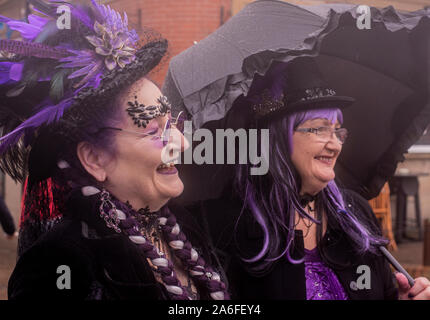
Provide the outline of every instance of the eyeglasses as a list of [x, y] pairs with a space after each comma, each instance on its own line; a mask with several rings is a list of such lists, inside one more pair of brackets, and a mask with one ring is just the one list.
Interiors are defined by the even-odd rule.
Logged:
[[145, 136], [149, 136], [161, 139], [163, 142], [163, 146], [166, 146], [170, 139], [170, 135], [172, 127], [176, 129], [181, 132], [182, 135], [184, 132], [184, 122], [187, 120], [184, 112], [182, 110], [175, 119], [174, 117], [174, 121], [170, 118], [166, 121], [162, 132], [161, 136], [153, 134], [146, 133], [119, 128], [113, 127], [103, 127], [98, 130], [110, 129], [108, 130], [114, 130]]
[[301, 128], [295, 129], [295, 131], [302, 132], [308, 132], [316, 134], [322, 141], [326, 142], [330, 140], [334, 133], [337, 138], [341, 144], [345, 144], [344, 143], [348, 135], [348, 132], [346, 128], [334, 128], [326, 126], [321, 126], [323, 127], [313, 128]]

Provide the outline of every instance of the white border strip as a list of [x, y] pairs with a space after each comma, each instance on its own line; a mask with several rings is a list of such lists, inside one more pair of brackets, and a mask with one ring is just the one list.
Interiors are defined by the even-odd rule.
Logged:
[[412, 145], [408, 150], [409, 153], [430, 153], [430, 145]]

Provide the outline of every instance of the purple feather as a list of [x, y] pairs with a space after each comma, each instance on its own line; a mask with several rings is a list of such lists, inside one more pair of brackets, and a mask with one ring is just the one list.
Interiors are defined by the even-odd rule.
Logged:
[[80, 6], [75, 6], [71, 8], [71, 10], [72, 16], [78, 19], [86, 26], [90, 29], [92, 29], [94, 24], [94, 22], [90, 17], [84, 7]]
[[13, 19], [6, 17], [2, 15], [0, 15], [0, 22], [8, 24], [7, 23], [12, 20], [13, 20]]
[[21, 79], [24, 63], [15, 63], [11, 66], [9, 74], [10, 79], [16, 81], [20, 81]]
[[91, 86], [95, 88], [98, 88], [100, 84], [102, 75], [102, 73], [100, 70], [99, 72], [94, 78], [91, 82]]
[[8, 82], [9, 81], [20, 81], [22, 73], [23, 65], [23, 63], [5, 62], [0, 62], [0, 84], [3, 84]]
[[42, 58], [48, 58], [57, 60], [65, 57], [69, 54], [68, 50], [61, 47], [53, 47], [39, 43], [26, 42], [15, 40], [0, 40], [0, 49], [10, 53], [20, 54], [20, 55], [37, 57]]
[[[127, 54], [130, 47], [137, 42], [138, 36], [135, 30], [128, 30], [128, 18], [125, 14], [123, 20], [119, 13], [107, 6], [98, 4], [95, 0], [91, 0], [93, 6], [75, 5], [65, 2], [49, 0], [49, 2], [38, 0], [28, 0], [34, 6], [33, 10], [39, 14], [28, 15], [28, 23], [23, 21], [11, 19], [0, 15], [0, 22], [5, 23], [12, 29], [20, 33], [24, 41], [10, 40], [0, 40], [0, 50], [28, 57], [47, 58], [57, 60], [53, 62], [52, 72], [56, 72], [60, 68], [76, 68], [73, 73], [68, 76], [69, 79], [82, 78], [78, 83], [73, 82], [73, 87], [78, 89], [73, 92], [68, 92], [57, 105], [48, 98], [33, 108], [33, 115], [18, 126], [12, 131], [0, 138], [0, 154], [4, 153], [10, 147], [18, 142], [29, 143], [40, 126], [48, 125], [59, 120], [67, 109], [71, 106], [78, 93], [86, 87], [99, 87], [103, 75], [106, 70], [105, 61], [110, 61], [116, 57], [121, 67], [130, 62]], [[68, 5], [75, 22], [79, 21], [84, 27], [88, 27], [90, 35], [99, 35], [95, 26], [97, 20], [103, 27], [103, 34], [122, 34], [128, 39], [117, 38], [110, 36], [107, 46], [116, 50], [115, 54], [110, 54], [109, 59], [96, 53], [102, 46], [94, 45], [96, 49], [89, 50], [79, 45], [74, 48], [75, 42], [60, 44], [55, 47], [42, 43], [57, 32], [55, 24], [57, 6]], [[0, 84], [22, 80], [23, 64], [9, 62], [0, 63]], [[49, 76], [44, 75], [39, 81], [50, 80]], [[125, 50], [120, 50], [124, 44]]]
[[68, 52], [71, 53], [75, 54], [76, 56], [68, 56], [61, 59], [58, 61], [62, 62], [75, 61], [73, 60], [77, 58], [76, 55], [77, 56], [89, 57], [94, 55], [93, 51], [87, 49], [79, 50], [68, 49]]
[[10, 29], [17, 31], [18, 31], [25, 40], [31, 41], [40, 33], [42, 29], [40, 26], [26, 23], [26, 22], [21, 21], [13, 20], [7, 23]]
[[32, 25], [38, 26], [38, 27], [42, 28], [48, 23], [50, 19], [41, 17], [37, 15], [31, 14], [28, 17], [29, 23]]
[[84, 59], [71, 62], [64, 64], [61, 65], [56, 68], [73, 68], [86, 66], [94, 61], [90, 58], [84, 58]]
[[2, 84], [6, 83], [11, 80], [10, 77], [10, 70], [13, 64], [12, 62], [1, 62], [0, 65], [0, 84]]
[[69, 52], [73, 53], [76, 55], [67, 57], [59, 60], [61, 62], [68, 62], [57, 67], [60, 68], [68, 68], [83, 67], [97, 60], [97, 58], [94, 52], [89, 50], [84, 50], [80, 51], [76, 50], [69, 50]]
[[74, 85], [74, 87], [79, 87], [83, 85], [84, 83], [89, 82], [90, 82], [92, 86], [94, 83], [95, 82], [90, 80], [95, 78], [92, 78], [96, 76], [103, 70], [103, 61], [99, 61], [91, 65], [92, 67], [88, 72], [88, 73], [79, 83]]
[[82, 76], [83, 75], [88, 74], [93, 68], [95, 64], [96, 63], [92, 63], [74, 72], [67, 77], [70, 79], [71, 79]]
[[94, 11], [95, 15], [96, 13], [96, 18], [99, 22], [100, 21], [102, 20], [104, 15], [103, 14], [102, 10], [101, 5], [98, 4], [97, 1], [93, 0], [91, 0], [93, 6], [95, 10]]

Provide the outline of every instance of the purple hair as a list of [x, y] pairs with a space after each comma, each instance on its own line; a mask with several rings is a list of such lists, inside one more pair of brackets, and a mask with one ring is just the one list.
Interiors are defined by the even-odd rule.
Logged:
[[[320, 222], [307, 214], [299, 204], [299, 193], [301, 185], [301, 178], [291, 161], [291, 156], [293, 147], [292, 138], [294, 130], [305, 121], [320, 118], [326, 119], [334, 123], [338, 121], [343, 123], [343, 117], [340, 109], [315, 109], [307, 111], [295, 113], [274, 119], [268, 123], [270, 138], [270, 148], [261, 148], [262, 152], [268, 149], [269, 163], [269, 171], [267, 175], [261, 176], [254, 176], [248, 175], [248, 166], [238, 166], [235, 179], [235, 186], [244, 202], [243, 209], [248, 208], [262, 229], [264, 237], [261, 250], [253, 257], [242, 260], [251, 263], [254, 272], [264, 272], [275, 261], [285, 256], [292, 263], [300, 263], [304, 260], [293, 258], [291, 254], [294, 246], [294, 234], [295, 212], [317, 223], [319, 228]], [[361, 254], [368, 251], [377, 252], [377, 246], [386, 244], [386, 240], [379, 236], [372, 226], [367, 226], [365, 222], [359, 221], [351, 211], [346, 207], [342, 195], [333, 179], [320, 193], [319, 199], [321, 207], [326, 209], [328, 225], [334, 223], [339, 226], [351, 240], [357, 253]]]
[[58, 123], [58, 127], [55, 126], [46, 133], [48, 138], [53, 136], [53, 132], [57, 132], [56, 138], [62, 146], [56, 156], [55, 164], [60, 160], [66, 160], [73, 170], [67, 170], [67, 175], [64, 175], [64, 170], [59, 169], [57, 166], [54, 168], [53, 177], [60, 185], [67, 185], [67, 181], [72, 181], [77, 185], [93, 185], [101, 187], [97, 181], [88, 172], [82, 165], [77, 155], [77, 146], [80, 142], [85, 141], [103, 151], [109, 156], [109, 160], [115, 160], [117, 146], [115, 142], [115, 131], [111, 130], [104, 130], [101, 128], [110, 127], [119, 127], [124, 118], [121, 108], [118, 107], [121, 103], [127, 87], [112, 98], [110, 102], [102, 106], [95, 107], [91, 110], [85, 110], [79, 116], [82, 120], [78, 126], [68, 124], [68, 114]]

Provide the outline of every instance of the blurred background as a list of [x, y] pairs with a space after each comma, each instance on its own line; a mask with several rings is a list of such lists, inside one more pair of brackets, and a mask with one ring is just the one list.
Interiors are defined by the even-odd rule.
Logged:
[[[426, 224], [425, 218], [430, 220], [430, 130], [428, 130], [420, 140], [405, 155], [405, 161], [398, 166], [396, 175], [383, 190], [378, 198], [370, 201], [383, 227], [385, 235], [391, 239], [391, 251], [407, 269], [413, 277], [423, 275], [430, 277], [430, 225]], [[110, 0], [112, 1], [97, 1], [108, 5], [120, 12], [126, 11], [132, 27], [142, 33], [142, 26], [154, 28], [169, 40], [169, 55], [150, 77], [161, 87], [168, 68], [169, 59], [206, 37], [252, 1], [248, 0]], [[304, 0], [288, 0], [291, 4], [310, 5], [328, 3], [345, 3], [374, 6], [380, 8], [391, 6], [398, 10], [407, 11], [420, 10], [430, 5], [430, 0], [344, 0], [340, 1]], [[0, 229], [0, 299], [7, 299], [7, 282], [16, 262], [16, 252], [17, 238], [7, 239]], [[0, 195], [4, 199], [18, 227], [21, 208], [22, 187], [0, 171]], [[26, 0], [0, 0], [0, 15], [23, 20], [31, 11], [31, 7]], [[0, 39], [17, 39], [19, 33], [10, 29], [0, 22]], [[403, 209], [404, 213], [402, 220], [396, 212]]]

